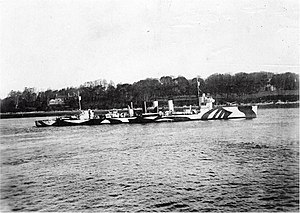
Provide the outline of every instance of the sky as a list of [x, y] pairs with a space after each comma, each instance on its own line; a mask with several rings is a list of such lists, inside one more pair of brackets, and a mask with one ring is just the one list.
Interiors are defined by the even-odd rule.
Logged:
[[85, 82], [100, 79], [112, 80], [115, 84], [120, 83], [132, 83], [147, 78], [159, 78], [163, 76], [183, 76], [189, 79], [199, 76], [205, 78], [214, 73], [227, 73], [268, 71], [276, 73], [291, 72], [299, 73], [299, 0], [293, 0], [152, 0], [0, 0], [0, 98], [5, 98], [11, 90], [18, 90], [23, 91], [25, 87], [33, 87], [40, 91], [48, 89], [59, 89], [69, 87], [77, 87]]

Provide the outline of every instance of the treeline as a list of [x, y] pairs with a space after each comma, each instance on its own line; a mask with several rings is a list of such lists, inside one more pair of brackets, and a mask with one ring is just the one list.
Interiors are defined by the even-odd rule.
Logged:
[[[287, 90], [299, 90], [299, 75], [294, 73], [275, 74], [270, 72], [255, 72], [250, 74], [244, 73], [238, 73], [234, 75], [226, 74], [214, 74], [205, 79], [199, 78], [187, 79], [182, 76], [176, 77], [168, 76], [164, 76], [159, 79], [148, 78], [131, 84], [118, 84], [115, 86], [113, 82], [108, 83], [104, 80], [88, 82], [76, 88], [66, 88], [59, 90], [49, 90], [41, 92], [37, 92], [32, 88], [25, 88], [23, 92], [19, 91], [11, 91], [5, 99], [1, 100], [1, 113], [10, 112], [43, 111], [47, 111], [57, 109], [64, 110], [69, 109], [78, 109], [78, 92], [82, 98], [81, 103], [83, 109], [106, 109], [126, 107], [132, 101], [136, 107], [141, 106], [143, 101], [175, 99], [179, 97], [184, 97], [184, 101], [179, 104], [197, 104], [197, 79], [200, 84], [200, 92], [209, 93], [214, 97], [218, 96], [220, 100], [216, 100], [222, 103], [236, 101], [245, 95], [256, 94], [262, 91]], [[50, 106], [49, 101], [58, 98], [63, 99], [63, 104], [58, 106]], [[288, 100], [299, 100], [299, 97], [287, 97]], [[260, 101], [252, 99], [246, 102]], [[262, 100], [266, 102], [271, 100]]]

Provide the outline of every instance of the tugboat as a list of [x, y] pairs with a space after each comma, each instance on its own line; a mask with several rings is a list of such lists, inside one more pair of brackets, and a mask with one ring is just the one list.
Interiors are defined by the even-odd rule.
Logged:
[[159, 111], [158, 101], [154, 101], [153, 104], [154, 112], [147, 112], [146, 102], [144, 102], [144, 107], [143, 109], [144, 113], [138, 114], [134, 111], [132, 103], [128, 108], [128, 112], [124, 113], [119, 113], [115, 110], [101, 116], [96, 116], [93, 110], [81, 110], [81, 106], [80, 102], [81, 98], [78, 93], [79, 107], [81, 113], [77, 116], [70, 116], [60, 117], [50, 120], [39, 120], [35, 121], [36, 127], [59, 126], [91, 125], [133, 123], [148, 123], [171, 122], [193, 121], [198, 120], [216, 120], [239, 119], [252, 119], [257, 117], [257, 106], [224, 106], [214, 107], [213, 105], [215, 101], [212, 97], [208, 96], [204, 93], [200, 96], [201, 92], [198, 85], [198, 92], [199, 110], [192, 110], [192, 106], [183, 112], [176, 112], [174, 109], [173, 99], [168, 101], [168, 111]]

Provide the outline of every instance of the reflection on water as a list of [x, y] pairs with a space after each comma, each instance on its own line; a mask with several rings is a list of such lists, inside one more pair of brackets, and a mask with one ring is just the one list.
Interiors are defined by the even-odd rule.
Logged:
[[34, 118], [1, 120], [1, 204], [2, 208], [19, 211], [177, 211], [299, 211], [299, 109], [264, 109], [259, 111], [259, 117], [253, 120], [201, 121], [174, 123], [94, 126], [34, 128]]

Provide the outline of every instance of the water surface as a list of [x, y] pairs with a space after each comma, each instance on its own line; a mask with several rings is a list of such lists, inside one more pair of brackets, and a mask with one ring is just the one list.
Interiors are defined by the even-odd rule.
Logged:
[[249, 120], [198, 121], [176, 123], [144, 124], [131, 124], [88, 126], [36, 128], [33, 123], [36, 118], [8, 119], [0, 120], [1, 130], [1, 206], [3, 210], [26, 211], [163, 211], [271, 211], [299, 211], [299, 109], [293, 109], [261, 109], [257, 119]]

